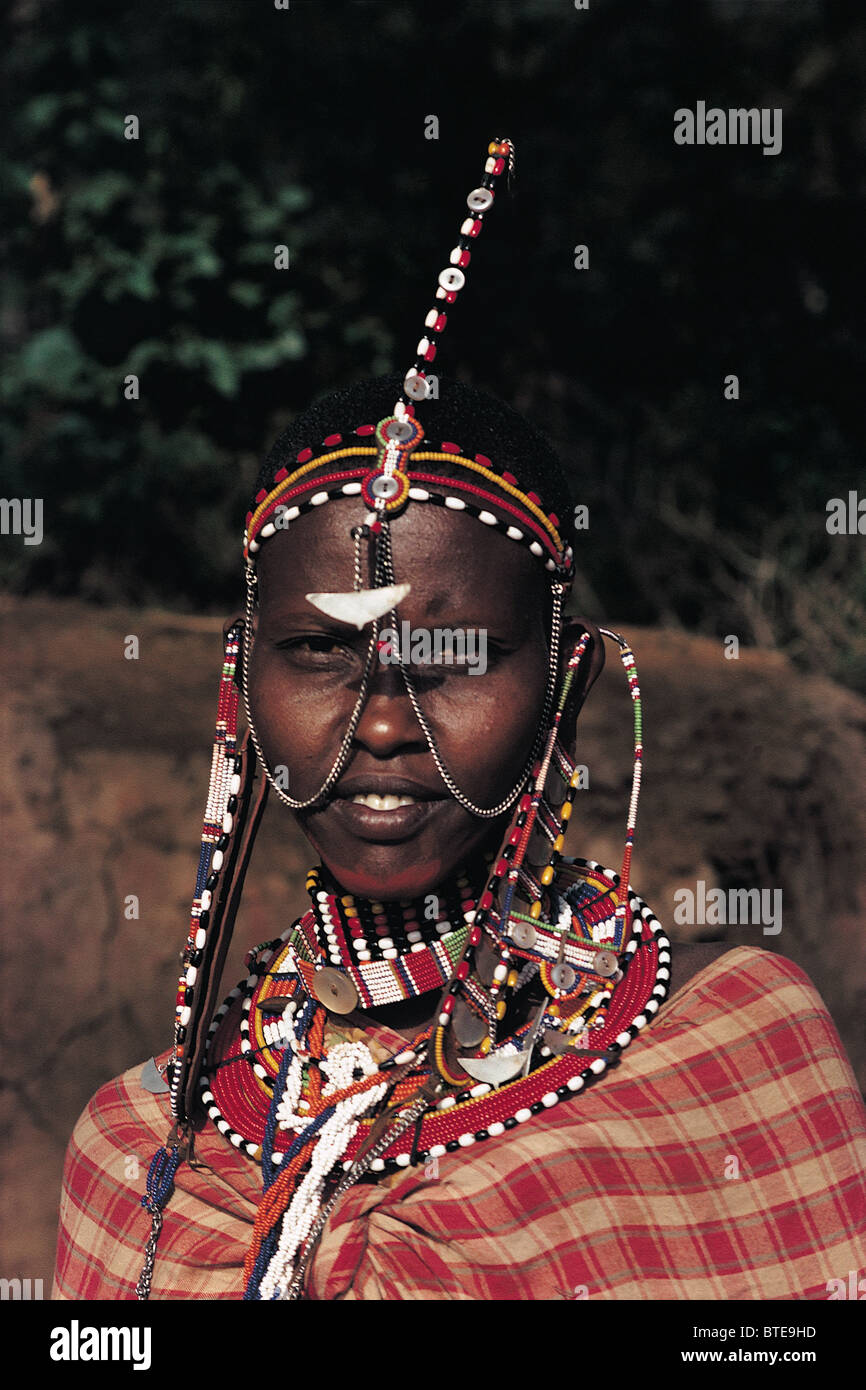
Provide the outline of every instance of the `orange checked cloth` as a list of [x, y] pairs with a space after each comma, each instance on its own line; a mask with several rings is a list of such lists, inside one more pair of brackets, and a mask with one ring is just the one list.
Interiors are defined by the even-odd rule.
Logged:
[[[866, 1111], [834, 1026], [816, 990], [797, 966], [769, 952], [740, 946], [711, 962], [674, 995], [602, 1084], [473, 1149], [348, 1190], [330, 1217], [308, 1272], [304, 1297], [317, 1300], [734, 1299], [827, 1299], [829, 1281], [866, 1273]], [[139, 1065], [99, 1090], [76, 1125], [66, 1159], [54, 1298], [133, 1300], [151, 1222], [140, 1205], [149, 1159], [171, 1127], [167, 1099], [142, 1090]], [[260, 1194], [261, 1172], [208, 1124], [196, 1138], [196, 1166], [181, 1165], [157, 1249], [153, 1299], [241, 1299], [244, 1264]]]

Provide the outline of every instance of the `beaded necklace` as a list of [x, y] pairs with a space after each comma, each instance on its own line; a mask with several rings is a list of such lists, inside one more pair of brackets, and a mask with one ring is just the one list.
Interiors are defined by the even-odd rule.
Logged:
[[[268, 1204], [247, 1266], [249, 1298], [287, 1298], [298, 1254], [328, 1193], [369, 1145], [383, 1100], [392, 1114], [422, 1096], [411, 1130], [393, 1134], [368, 1163], [370, 1174], [401, 1170], [501, 1135], [598, 1081], [652, 1017], [669, 991], [670, 944], [655, 916], [637, 895], [630, 893], [632, 932], [620, 952], [609, 950], [609, 925], [619, 903], [619, 877], [593, 861], [565, 860], [556, 884], [567, 893], [568, 936], [575, 961], [601, 957], [601, 974], [569, 967], [575, 978], [554, 980], [547, 962], [539, 967], [548, 1001], [539, 1018], [521, 1024], [500, 1041], [499, 1057], [517, 1052], [531, 1027], [540, 1043], [529, 1074], [497, 1085], [487, 1080], [434, 1093], [429, 1028], [389, 1056], [373, 1055], [368, 1041], [325, 1045], [326, 1009], [309, 993], [295, 945], [303, 917], [276, 941], [250, 954], [250, 975], [224, 1002], [212, 1023], [201, 1089], [207, 1114], [229, 1143], [262, 1165], [266, 1195], [280, 1176], [280, 1187]], [[528, 961], [553, 934], [548, 923], [520, 952]], [[291, 1238], [285, 1236], [286, 1213], [292, 1210]], [[329, 1139], [319, 1156], [320, 1134]]]

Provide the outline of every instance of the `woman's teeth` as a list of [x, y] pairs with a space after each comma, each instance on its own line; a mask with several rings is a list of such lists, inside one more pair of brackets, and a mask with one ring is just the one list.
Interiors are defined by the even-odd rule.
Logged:
[[381, 795], [371, 793], [362, 795], [358, 794], [352, 797], [352, 803], [378, 811], [392, 811], [400, 807], [417, 804], [417, 799], [411, 796], [390, 794]]

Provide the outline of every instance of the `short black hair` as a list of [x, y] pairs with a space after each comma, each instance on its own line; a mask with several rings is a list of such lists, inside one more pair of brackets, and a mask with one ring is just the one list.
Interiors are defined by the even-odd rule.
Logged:
[[[513, 474], [523, 492], [534, 492], [541, 500], [542, 509], [557, 516], [559, 531], [566, 543], [573, 543], [572, 527], [574, 508], [566, 475], [554, 450], [542, 434], [509, 405], [478, 389], [440, 376], [438, 397], [416, 404], [416, 414], [426, 433], [421, 448], [436, 448], [444, 441], [455, 443], [469, 459], [479, 453], [490, 459], [493, 472]], [[257, 478], [256, 493], [272, 490], [276, 473], [283, 468], [293, 471], [298, 453], [308, 447], [317, 453], [328, 436], [341, 434], [344, 446], [353, 441], [353, 431], [361, 425], [373, 425], [392, 412], [402, 393], [403, 379], [395, 374], [359, 381], [339, 391], [322, 396], [292, 422], [273, 445]], [[352, 468], [352, 460], [340, 459], [334, 471]], [[436, 464], [435, 471], [448, 475], [448, 465]]]

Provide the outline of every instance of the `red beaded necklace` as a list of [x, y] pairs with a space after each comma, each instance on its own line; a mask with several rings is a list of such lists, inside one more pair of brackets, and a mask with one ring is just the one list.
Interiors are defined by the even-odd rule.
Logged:
[[[530, 1074], [495, 1086], [488, 1081], [451, 1089], [439, 1101], [431, 1100], [411, 1138], [400, 1136], [371, 1164], [372, 1170], [395, 1169], [435, 1157], [503, 1132], [591, 1085], [610, 1067], [655, 1013], [668, 992], [670, 947], [659, 923], [640, 898], [631, 893], [632, 934], [617, 959], [617, 979], [608, 980], [603, 999], [586, 1019], [587, 998], [572, 986], [548, 1020], [557, 1030], [548, 1030], [549, 1041], [565, 1048], [558, 1056], [545, 1041]], [[201, 1095], [210, 1117], [229, 1142], [260, 1162], [265, 1129], [289, 1031], [289, 1022], [304, 1000], [313, 970], [297, 949], [301, 940], [309, 942], [312, 913], [307, 913], [280, 938], [251, 957], [248, 979], [233, 991], [213, 1020]], [[618, 907], [618, 876], [589, 861], [571, 860], [562, 865], [572, 891], [579, 884], [585, 903], [570, 913], [576, 949], [611, 956], [598, 938], [610, 915], [599, 906]], [[401, 1072], [391, 1103], [398, 1103], [415, 1093], [431, 1075], [428, 1028], [380, 1064], [380, 1076]], [[350, 1161], [362, 1146], [375, 1120], [362, 1124], [344, 1155]], [[277, 1132], [274, 1152], [284, 1154], [290, 1146], [291, 1136]], [[518, 1041], [526, 1026], [503, 1040], [503, 1048]], [[325, 1019], [325, 1006], [316, 1006], [314, 1017]], [[311, 1077], [318, 1060], [312, 1054]], [[556, 988], [549, 986], [551, 1007]], [[520, 953], [528, 959], [532, 948]]]

